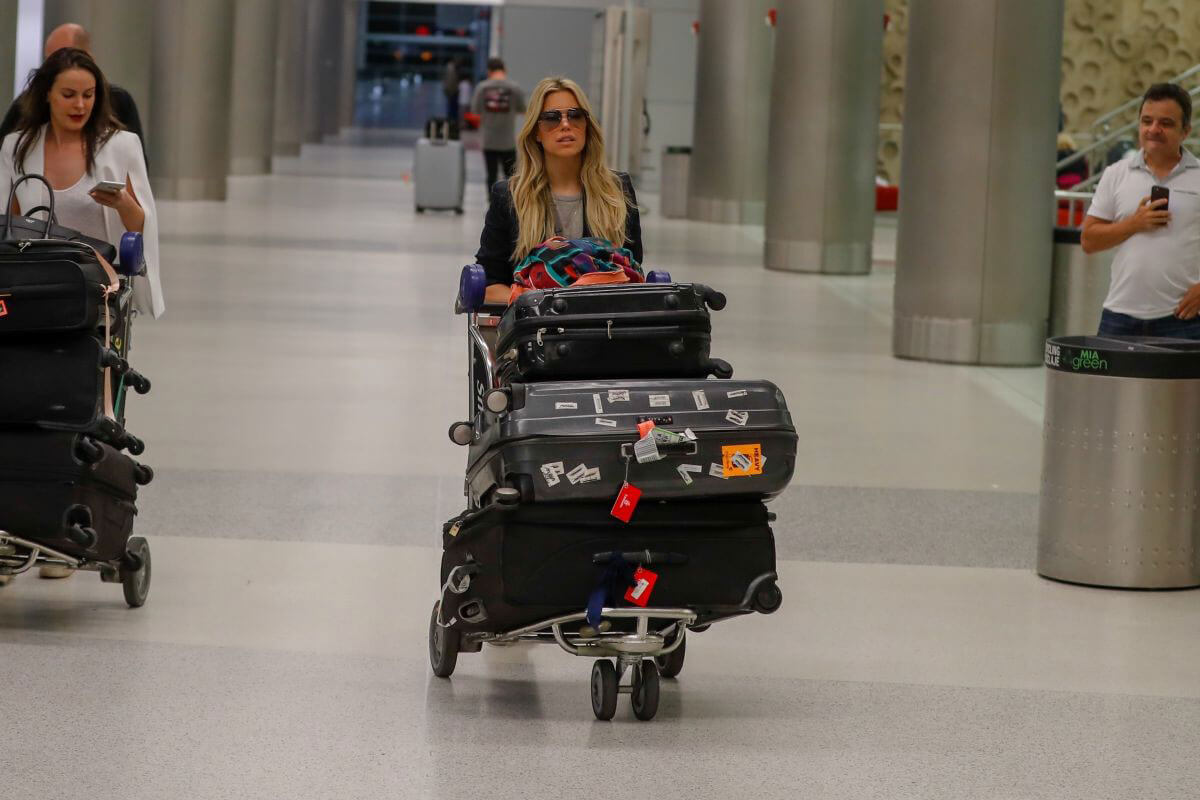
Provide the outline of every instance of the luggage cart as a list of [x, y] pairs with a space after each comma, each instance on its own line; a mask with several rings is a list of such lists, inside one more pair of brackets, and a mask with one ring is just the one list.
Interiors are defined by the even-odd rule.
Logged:
[[[127, 540], [125, 554], [119, 559], [108, 561], [91, 559], [84, 555], [76, 556], [13, 532], [0, 529], [0, 575], [14, 576], [28, 571], [36, 566], [60, 566], [82, 571], [97, 572], [104, 583], [121, 583], [126, 604], [133, 608], [144, 606], [148, 596], [151, 577], [150, 545], [144, 537], [132, 536]], [[143, 241], [140, 233], [125, 233], [122, 238], [119, 253], [120, 288], [110, 304], [115, 317], [109, 320], [113, 360], [111, 365], [115, 419], [105, 433], [114, 442], [136, 456], [144, 451], [144, 442], [124, 430], [127, 389], [132, 388], [141, 395], [149, 392], [151, 387], [149, 380], [129, 367], [128, 358], [133, 320], [137, 313], [133, 307], [133, 277], [144, 274]], [[84, 519], [71, 524], [66, 536], [85, 553], [97, 536]], [[100, 457], [100, 450], [85, 437], [80, 437], [77, 457], [83, 464]], [[146, 486], [153, 478], [153, 471], [148, 465], [137, 465], [137, 484]]]
[[[661, 678], [675, 678], [683, 668], [688, 630], [698, 633], [706, 630], [715, 622], [754, 612], [773, 613], [783, 603], [775, 572], [764, 574], [751, 585], [739, 609], [729, 614], [703, 616], [696, 609], [657, 607], [603, 608], [596, 628], [586, 624], [587, 611], [567, 613], [502, 632], [461, 631], [454, 619], [443, 619], [442, 602], [451, 594], [465, 594], [478, 567], [462, 566], [453, 568], [432, 610], [428, 635], [428, 648], [432, 670], [437, 677], [448, 678], [453, 673], [460, 652], [479, 652], [484, 645], [554, 644], [571, 655], [594, 659], [589, 686], [592, 709], [597, 720], [613, 719], [620, 694], [628, 694], [637, 720], [652, 720], [658, 711]], [[497, 327], [505, 307], [484, 305], [486, 278], [480, 265], [468, 265], [463, 270], [454, 312], [467, 315], [469, 375], [468, 420], [451, 424], [448, 434], [454, 444], [469, 445], [475, 436], [473, 421], [485, 408], [499, 414], [507, 408], [508, 398], [500, 389], [495, 370]], [[521, 500], [518, 490], [499, 486], [483, 502], [514, 506]], [[671, 282], [668, 274], [654, 271], [647, 277], [650, 282]], [[638, 553], [622, 554], [636, 564]], [[477, 508], [466, 491], [470, 508]]]

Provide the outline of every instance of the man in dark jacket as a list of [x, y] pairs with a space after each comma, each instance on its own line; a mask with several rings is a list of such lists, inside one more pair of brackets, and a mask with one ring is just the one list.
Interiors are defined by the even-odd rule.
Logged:
[[[141, 142], [144, 155], [147, 152], [137, 106], [131, 95], [125, 90], [115, 85], [110, 84], [110, 98], [113, 112], [119, 122], [128, 130], [136, 134]], [[60, 49], [72, 46], [90, 53], [90, 35], [81, 25], [68, 23], [55, 28], [45, 40], [44, 58]], [[19, 122], [22, 94], [14, 100], [0, 125], [0, 140], [16, 129]]]

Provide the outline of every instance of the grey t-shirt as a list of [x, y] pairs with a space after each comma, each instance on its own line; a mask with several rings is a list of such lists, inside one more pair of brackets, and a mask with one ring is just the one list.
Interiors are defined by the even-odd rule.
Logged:
[[471, 112], [481, 115], [481, 127], [482, 149], [487, 150], [511, 151], [515, 149], [515, 125], [519, 114], [523, 114], [526, 108], [526, 99], [521, 89], [514, 81], [504, 78], [484, 80], [476, 86], [471, 102]]
[[555, 205], [556, 223], [556, 234], [569, 239], [579, 239], [583, 237], [584, 217], [582, 195], [568, 196], [553, 195]]

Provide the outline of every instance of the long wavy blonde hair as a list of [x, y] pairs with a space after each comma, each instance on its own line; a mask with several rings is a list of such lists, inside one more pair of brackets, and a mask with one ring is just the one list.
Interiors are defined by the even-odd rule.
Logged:
[[583, 150], [580, 180], [585, 194], [585, 217], [587, 229], [593, 237], [605, 239], [620, 247], [625, 239], [627, 211], [627, 200], [618, 178], [606, 165], [603, 134], [595, 119], [585, 93], [579, 85], [570, 79], [558, 76], [546, 78], [539, 82], [532, 92], [518, 140], [517, 170], [510, 183], [512, 197], [518, 221], [518, 239], [511, 259], [519, 263], [530, 251], [555, 234], [554, 206], [547, 174], [543, 149], [536, 137], [538, 121], [546, 96], [553, 92], [565, 90], [573, 93], [579, 108], [586, 112], [586, 142]]

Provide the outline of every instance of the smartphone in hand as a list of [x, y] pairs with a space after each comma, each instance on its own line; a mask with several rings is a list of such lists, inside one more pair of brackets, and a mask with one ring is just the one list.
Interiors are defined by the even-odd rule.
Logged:
[[[1150, 202], [1153, 203], [1159, 199], [1168, 200], [1169, 192], [1167, 187], [1157, 185], [1152, 187], [1150, 194]], [[1167, 210], [1168, 206], [1168, 203], [1164, 203], [1158, 210]]]
[[125, 184], [117, 181], [108, 181], [102, 180], [97, 182], [97, 183], [90, 191], [96, 191], [110, 193], [116, 193], [125, 188]]

